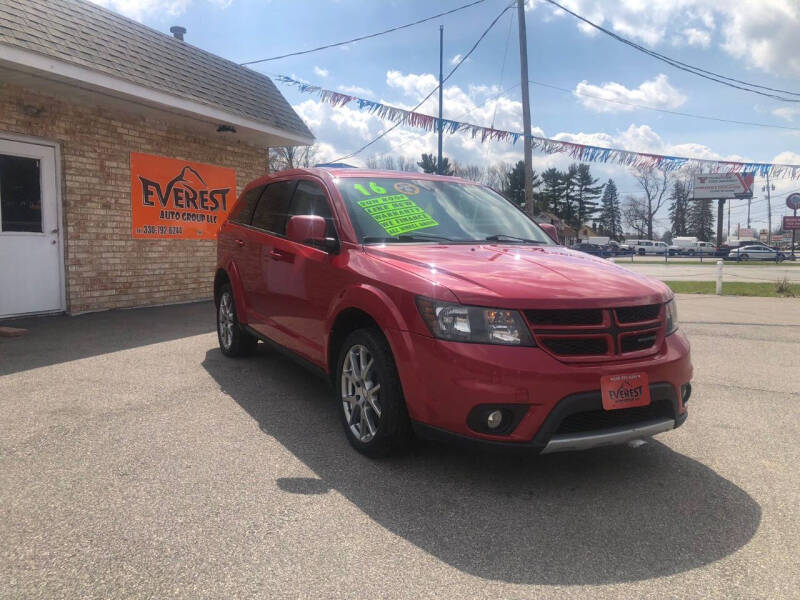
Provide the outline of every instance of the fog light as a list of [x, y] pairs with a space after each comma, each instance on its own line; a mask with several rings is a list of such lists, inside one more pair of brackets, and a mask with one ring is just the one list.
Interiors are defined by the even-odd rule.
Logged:
[[501, 425], [503, 418], [502, 412], [499, 410], [494, 410], [488, 414], [487, 421], [487, 426], [491, 429], [497, 429]]
[[681, 386], [681, 391], [682, 403], [685, 405], [688, 401], [691, 395], [692, 387], [690, 383], [688, 383]]

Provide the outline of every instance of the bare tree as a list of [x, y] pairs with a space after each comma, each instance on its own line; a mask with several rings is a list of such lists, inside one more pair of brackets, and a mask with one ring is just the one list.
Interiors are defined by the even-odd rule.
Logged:
[[488, 167], [484, 181], [487, 186], [498, 192], [506, 187], [507, 180], [507, 176], [511, 169], [509, 163], [505, 162], [499, 162]]
[[403, 156], [383, 155], [379, 156], [372, 156], [367, 159], [366, 164], [369, 169], [391, 170], [414, 172], [418, 171], [414, 161]]
[[471, 164], [463, 165], [454, 161], [454, 175], [465, 179], [481, 183], [486, 179], [486, 171], [481, 165]]
[[316, 145], [308, 146], [291, 146], [275, 147], [269, 148], [269, 161], [270, 171], [273, 172], [297, 168], [305, 168], [310, 167], [318, 162], [318, 149]]
[[667, 199], [667, 193], [671, 183], [671, 178], [666, 171], [652, 167], [638, 167], [633, 170], [633, 175], [644, 193], [644, 197], [642, 201], [643, 214], [645, 218], [646, 230], [647, 239], [653, 239], [653, 231], [654, 217]]
[[648, 234], [648, 224], [652, 228], [652, 220], [648, 221], [648, 213], [647, 202], [645, 198], [631, 196], [627, 196], [624, 201], [622, 209], [622, 218], [628, 230], [633, 231], [638, 238], [653, 239], [651, 238], [652, 233]]

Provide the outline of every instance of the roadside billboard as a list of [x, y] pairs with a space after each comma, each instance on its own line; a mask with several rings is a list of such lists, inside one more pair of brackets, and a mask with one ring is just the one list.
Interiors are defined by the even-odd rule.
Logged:
[[783, 229], [788, 230], [800, 230], [800, 216], [783, 216]]
[[752, 198], [753, 194], [754, 173], [717, 173], [715, 174], [701, 174], [695, 175], [693, 185], [694, 199], [719, 199]]
[[147, 154], [130, 153], [132, 236], [136, 238], [161, 239], [215, 239], [217, 231], [232, 207], [236, 192], [236, 174], [234, 169]]

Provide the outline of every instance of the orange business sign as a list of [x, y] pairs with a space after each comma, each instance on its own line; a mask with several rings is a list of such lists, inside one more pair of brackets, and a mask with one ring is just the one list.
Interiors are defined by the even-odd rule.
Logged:
[[131, 153], [130, 159], [131, 175], [132, 233], [134, 238], [169, 239], [215, 239], [218, 229], [230, 210], [235, 199], [236, 181], [235, 170], [216, 166], [139, 153]]

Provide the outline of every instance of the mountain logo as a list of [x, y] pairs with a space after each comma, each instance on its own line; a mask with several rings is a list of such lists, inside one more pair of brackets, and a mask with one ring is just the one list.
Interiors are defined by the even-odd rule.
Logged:
[[140, 175], [142, 205], [147, 206], [159, 206], [164, 209], [220, 211], [227, 212], [229, 188], [222, 188], [210, 189], [198, 171], [189, 165], [185, 165], [177, 176], [171, 179], [164, 188], [157, 182]]

